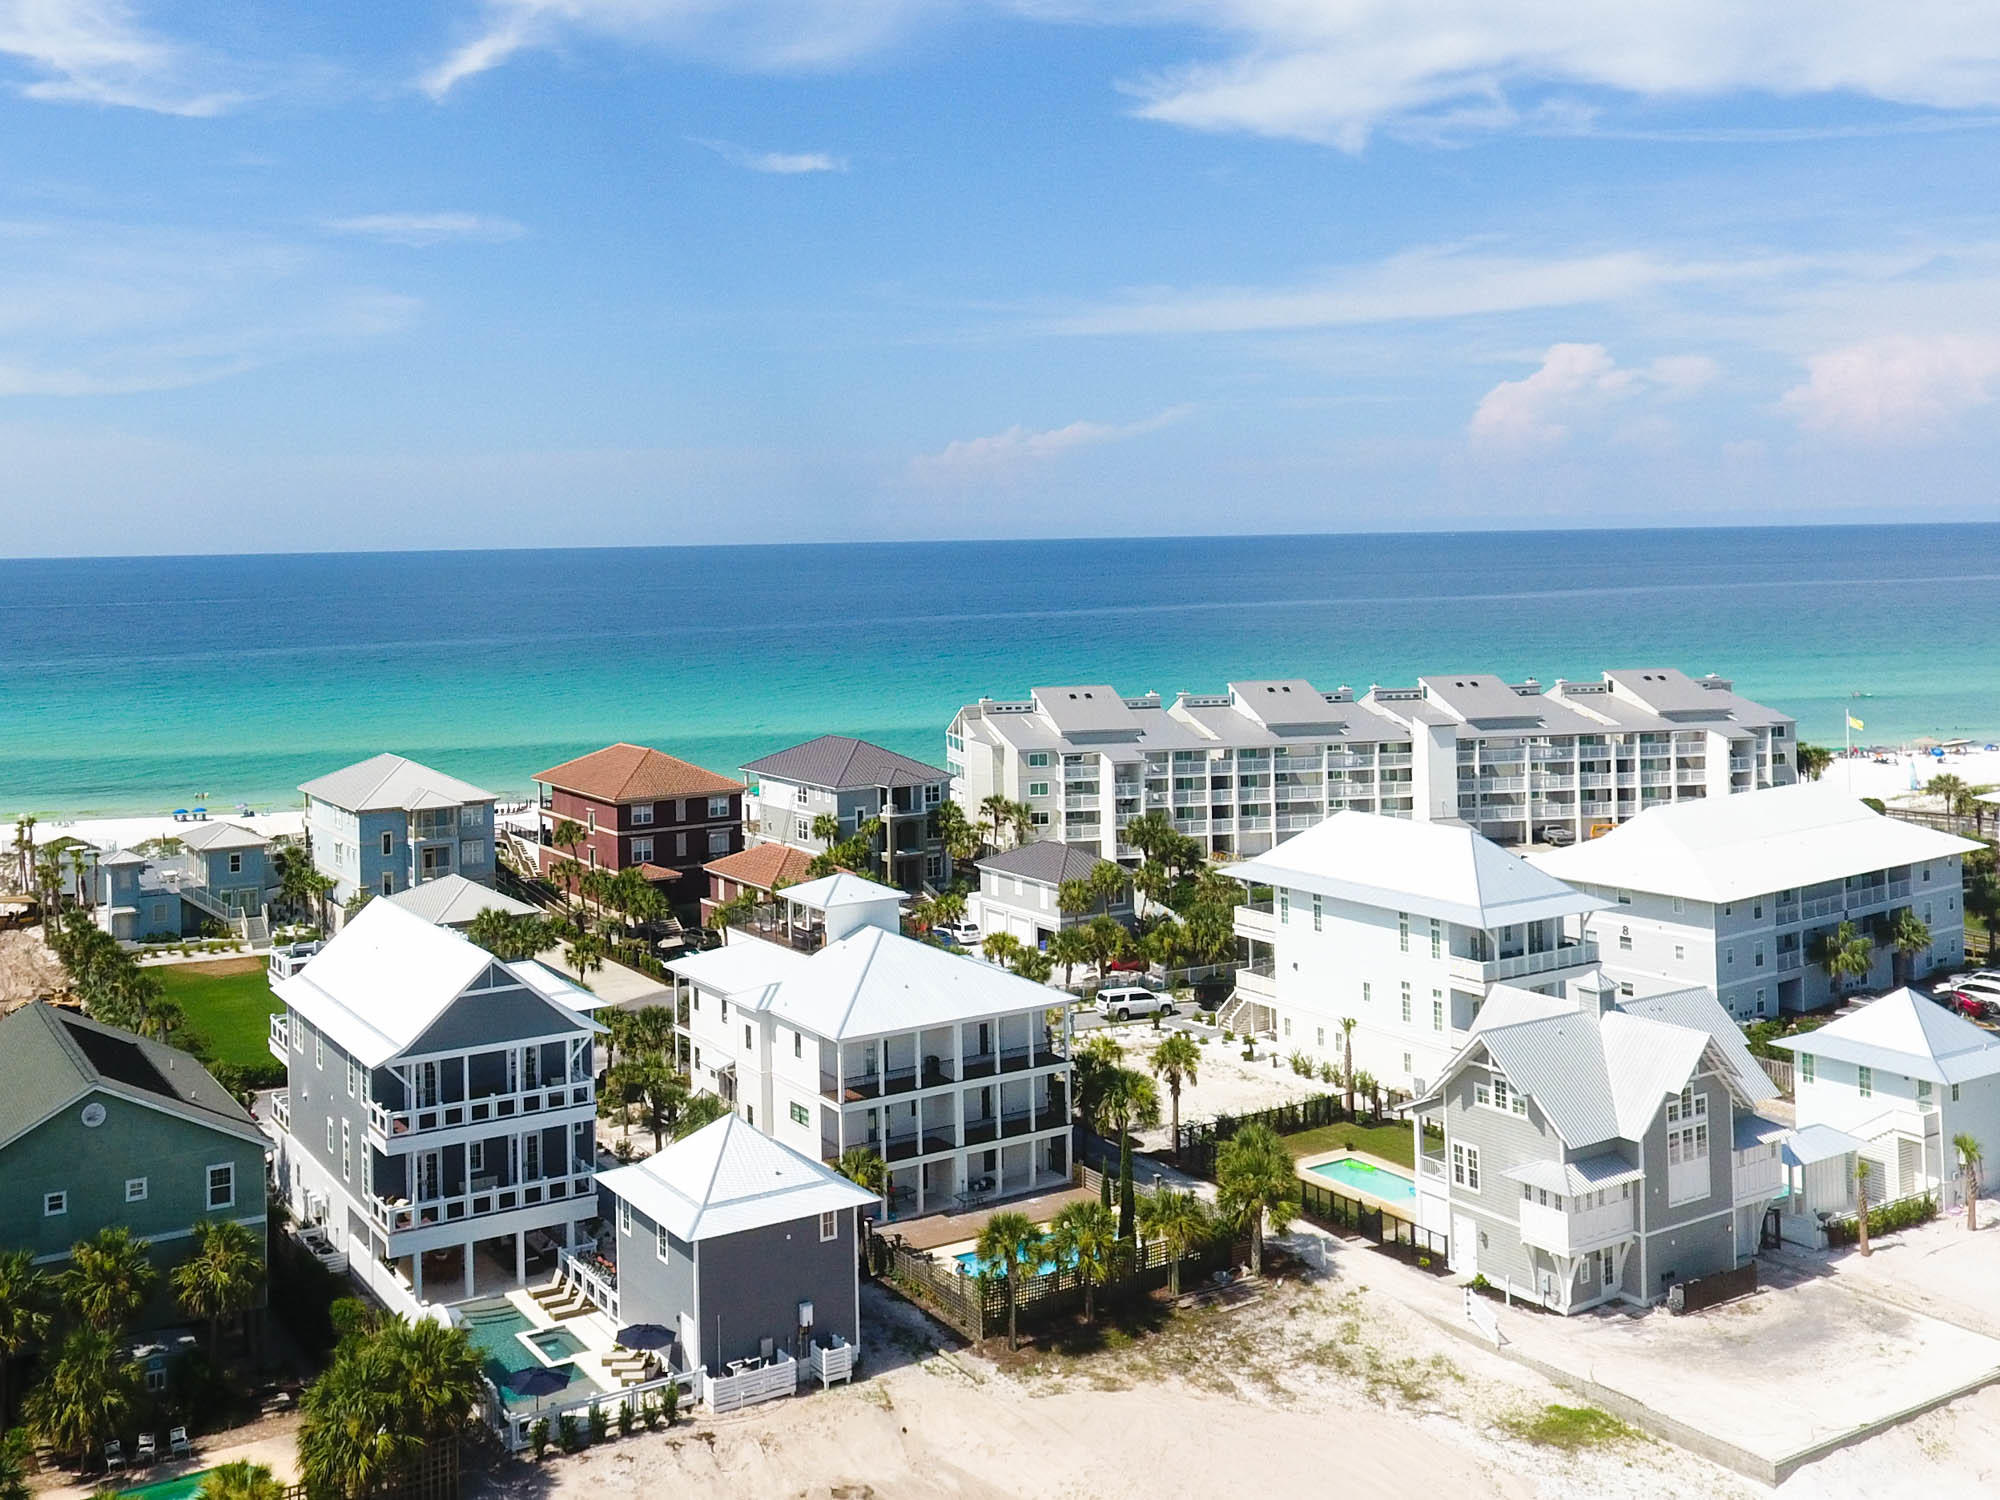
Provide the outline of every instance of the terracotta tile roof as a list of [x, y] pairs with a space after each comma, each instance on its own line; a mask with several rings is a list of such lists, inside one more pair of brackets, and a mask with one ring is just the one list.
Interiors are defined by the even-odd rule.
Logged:
[[743, 792], [743, 784], [651, 748], [621, 742], [536, 774], [534, 780], [602, 801], [616, 803]]
[[655, 883], [680, 879], [681, 871], [647, 862], [635, 866], [644, 878]]
[[784, 844], [769, 842], [750, 846], [742, 851], [705, 863], [704, 871], [746, 886], [769, 891], [776, 879], [795, 884], [805, 881], [813, 856]]

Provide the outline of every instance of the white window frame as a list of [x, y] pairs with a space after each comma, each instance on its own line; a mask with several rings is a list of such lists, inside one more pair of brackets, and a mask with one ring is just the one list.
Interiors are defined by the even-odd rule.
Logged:
[[128, 1204], [143, 1202], [147, 1200], [149, 1192], [149, 1179], [144, 1176], [124, 1179], [124, 1202]]
[[712, 855], [729, 853], [730, 829], [725, 827], [710, 830], [708, 834], [708, 853]]
[[1050, 794], [1050, 783], [1046, 781], [1032, 781], [1028, 784], [1027, 795], [1030, 799], [1038, 798], [1047, 798]]
[[789, 1105], [789, 1114], [793, 1123], [802, 1127], [809, 1127], [811, 1122], [810, 1112], [806, 1106], [796, 1101], [792, 1101]]
[[616, 1220], [620, 1237], [630, 1237], [633, 1231], [632, 1207], [629, 1201], [621, 1197], [617, 1199]]
[[67, 1190], [56, 1190], [43, 1193], [43, 1218], [65, 1216], [68, 1211]]
[[1434, 988], [1432, 994], [1432, 1025], [1434, 1032], [1442, 1033], [1445, 1028], [1445, 1004], [1442, 991]]
[[1474, 1192], [1479, 1191], [1481, 1182], [1479, 1152], [1478, 1147], [1461, 1141], [1453, 1141], [1451, 1145], [1451, 1167], [1453, 1184]]
[[1859, 1098], [1873, 1098], [1873, 1068], [1868, 1065], [1857, 1065], [1857, 1092]]
[[1816, 1065], [1814, 1053], [1806, 1052], [1799, 1052], [1797, 1056], [1800, 1083], [1810, 1084], [1816, 1082]]
[[730, 815], [730, 798], [727, 794], [719, 796], [712, 796], [708, 798], [708, 816], [709, 820], [720, 819], [727, 819]]
[[[353, 1162], [351, 1122], [342, 1119], [340, 1128], [341, 1148], [341, 1174], [344, 1181], [352, 1182]], [[233, 1201], [233, 1177], [231, 1192]]]
[[653, 858], [653, 839], [649, 837], [636, 837], [631, 840], [630, 849], [630, 858], [632, 863], [637, 864], [650, 863]]
[[1410, 1024], [1412, 1020], [1412, 995], [1411, 984], [1407, 981], [1402, 981], [1400, 990], [1401, 1008], [1401, 1019], [1404, 1024]]
[[1410, 931], [1410, 918], [1408, 912], [1398, 912], [1399, 950], [1406, 955], [1409, 951]]
[[838, 1239], [839, 1210], [822, 1211], [819, 1216], [819, 1239], [823, 1243]]
[[[212, 1212], [235, 1207], [236, 1171], [234, 1162], [210, 1163], [205, 1170], [205, 1202], [207, 1211]], [[216, 1202], [216, 1176], [218, 1172], [227, 1173], [227, 1201]]]
[[655, 804], [649, 802], [632, 804], [630, 810], [632, 827], [651, 826], [655, 821]]
[[1314, 932], [1324, 931], [1324, 899], [1322, 894], [1314, 893], [1312, 899], [1312, 923]]
[[655, 1249], [657, 1258], [663, 1262], [671, 1262], [671, 1241], [669, 1233], [664, 1224], [655, 1224]]

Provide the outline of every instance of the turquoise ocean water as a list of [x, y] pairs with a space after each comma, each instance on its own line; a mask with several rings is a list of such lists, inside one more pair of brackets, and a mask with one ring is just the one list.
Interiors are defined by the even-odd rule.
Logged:
[[1231, 677], [1302, 676], [1329, 688], [1472, 670], [1541, 678], [1593, 676], [1603, 667], [1665, 664], [1732, 677], [1742, 691], [1796, 714], [1806, 738], [1838, 743], [1844, 704], [1853, 703], [1872, 741], [2000, 731], [2000, 525], [1451, 534], [0, 561], [0, 813], [79, 814], [168, 810], [205, 791], [217, 806], [292, 804], [297, 782], [384, 748], [415, 756], [501, 792], [525, 795], [534, 771], [617, 738], [651, 743], [721, 771], [815, 732], [860, 734], [936, 763], [953, 709], [981, 695], [1022, 696], [1035, 684], [1106, 681], [1126, 692], [1218, 689]]

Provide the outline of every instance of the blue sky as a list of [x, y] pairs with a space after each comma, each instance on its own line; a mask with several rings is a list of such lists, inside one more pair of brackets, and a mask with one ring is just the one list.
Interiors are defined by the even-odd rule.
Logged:
[[439, 0], [315, 7], [0, 0], [0, 554], [56, 554], [1992, 517], [2000, 439], [2000, 9], [1829, 0], [1806, 29], [1776, 7], [1284, 0], [955, 0]]

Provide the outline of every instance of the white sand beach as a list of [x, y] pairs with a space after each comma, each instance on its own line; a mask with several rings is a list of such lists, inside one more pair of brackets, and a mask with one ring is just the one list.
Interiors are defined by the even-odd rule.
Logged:
[[[38, 819], [30, 834], [37, 847], [65, 838], [78, 838], [107, 853], [127, 848], [157, 837], [175, 837], [189, 828], [189, 821], [176, 818], [170, 813], [66, 820]], [[243, 825], [266, 837], [301, 837], [304, 831], [304, 813], [296, 808], [262, 811], [243, 816], [232, 807], [212, 803], [207, 811], [209, 822], [224, 821]], [[0, 821], [10, 832], [14, 821], [9, 815]]]

